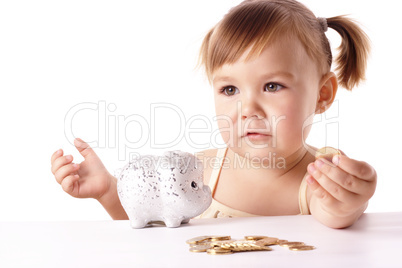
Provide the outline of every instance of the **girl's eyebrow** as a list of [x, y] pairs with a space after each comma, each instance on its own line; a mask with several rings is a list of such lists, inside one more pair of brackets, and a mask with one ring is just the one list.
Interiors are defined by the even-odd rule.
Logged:
[[213, 76], [212, 83], [214, 83], [224, 81], [228, 81], [233, 79], [229, 76], [215, 76], [214, 78]]
[[[292, 79], [292, 81], [295, 77], [292, 73], [285, 71], [278, 71], [276, 72], [268, 73], [263, 75], [264, 79], [268, 79], [280, 76], [284, 77], [288, 79]], [[212, 78], [212, 83], [229, 81], [233, 80], [233, 77], [227, 76], [216, 76]]]
[[292, 81], [295, 77], [292, 73], [285, 71], [276, 71], [278, 72], [268, 73], [265, 75], [263, 76], [267, 79], [270, 79], [276, 77], [284, 77], [288, 79], [292, 79]]

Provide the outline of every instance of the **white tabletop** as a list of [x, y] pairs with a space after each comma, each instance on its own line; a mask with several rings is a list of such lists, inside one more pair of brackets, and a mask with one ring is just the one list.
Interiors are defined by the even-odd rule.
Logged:
[[[193, 220], [177, 229], [158, 226], [141, 229], [131, 229], [128, 221], [76, 222], [0, 222], [0, 267], [342, 267], [402, 267], [402, 212], [394, 213], [376, 213], [363, 215], [357, 223], [348, 229], [336, 230], [323, 226], [311, 216], [292, 216]], [[300, 241], [316, 246], [316, 250], [296, 252], [277, 246], [271, 251], [237, 253], [229, 255], [215, 256], [204, 253], [191, 253], [185, 241], [190, 238], [202, 235], [230, 235], [235, 239], [240, 239], [247, 235], [266, 235], [294, 241]]]

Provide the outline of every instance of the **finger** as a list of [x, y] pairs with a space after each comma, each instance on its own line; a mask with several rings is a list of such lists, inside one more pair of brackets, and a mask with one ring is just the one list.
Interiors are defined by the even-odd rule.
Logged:
[[375, 172], [374, 168], [367, 163], [363, 161], [358, 161], [350, 158], [344, 155], [343, 155], [334, 156], [332, 162], [340, 168], [346, 172], [356, 177], [367, 181], [371, 181], [375, 180], [376, 176], [376, 172]]
[[323, 159], [317, 159], [313, 164], [316, 169], [317, 169], [328, 178], [338, 185], [350, 192], [358, 194], [362, 194], [366, 191], [368, 186], [366, 181], [360, 179], [346, 172], [340, 168], [335, 166], [334, 164]]
[[322, 187], [312, 175], [307, 175], [306, 180], [309, 187], [312, 192], [313, 197], [314, 196], [321, 201], [323, 205], [328, 207], [332, 206], [336, 206], [340, 202], [337, 200]]
[[79, 165], [74, 163], [72, 164], [70, 164], [62, 166], [61, 168], [56, 171], [54, 175], [55, 175], [56, 180], [60, 185], [64, 179], [70, 175], [76, 174], [75, 172], [79, 169]]
[[77, 138], [74, 140], [74, 144], [77, 149], [84, 158], [90, 157], [92, 155], [96, 155], [92, 148], [84, 141], [81, 139]]
[[325, 174], [318, 169], [314, 164], [315, 163], [311, 163], [308, 167], [309, 172], [313, 177], [327, 193], [334, 197], [337, 200], [343, 203], [347, 203], [354, 202], [354, 201], [358, 195], [342, 187], [342, 186], [335, 182]]
[[60, 169], [63, 166], [72, 162], [73, 161], [73, 157], [70, 155], [65, 155], [67, 156], [62, 156], [58, 158], [56, 158], [52, 164], [51, 170], [53, 174], [55, 174], [59, 168]]
[[73, 193], [79, 179], [79, 176], [77, 175], [68, 175], [61, 183], [62, 189], [66, 192], [70, 194], [72, 194]]
[[[338, 150], [341, 154], [342, 155], [346, 156], [346, 155], [342, 150], [338, 149]], [[335, 155], [334, 154], [334, 156], [335, 156]]]
[[58, 150], [52, 154], [51, 161], [52, 164], [58, 157], [63, 156], [63, 151], [64, 150], [60, 149]]

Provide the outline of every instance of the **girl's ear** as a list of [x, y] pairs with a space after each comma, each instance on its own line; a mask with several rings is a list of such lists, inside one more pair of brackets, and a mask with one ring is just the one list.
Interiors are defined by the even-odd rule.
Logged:
[[320, 82], [320, 89], [318, 97], [317, 96], [316, 114], [320, 114], [326, 111], [332, 104], [335, 98], [337, 92], [338, 86], [337, 78], [335, 74], [333, 72], [329, 72], [323, 76]]

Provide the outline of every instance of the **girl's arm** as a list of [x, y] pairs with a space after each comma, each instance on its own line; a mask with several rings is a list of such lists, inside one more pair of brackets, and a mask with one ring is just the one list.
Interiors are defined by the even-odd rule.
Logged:
[[128, 217], [124, 209], [121, 204], [117, 191], [117, 179], [111, 175], [109, 175], [110, 184], [108, 192], [106, 192], [103, 196], [98, 199], [97, 199], [104, 208], [112, 218], [112, 219], [117, 220], [128, 220]]
[[80, 139], [76, 139], [74, 143], [77, 149], [84, 158], [84, 161], [80, 163], [73, 163], [73, 157], [70, 155], [64, 155], [61, 149], [57, 151], [52, 155], [51, 162], [52, 166], [51, 170], [55, 177], [57, 182], [62, 186], [63, 190], [72, 196], [78, 198], [93, 198], [99, 201], [113, 219], [128, 219], [128, 218], [120, 202], [117, 192], [117, 179], [108, 172], [99, 158], [91, 147], [87, 143]]

